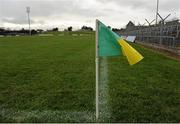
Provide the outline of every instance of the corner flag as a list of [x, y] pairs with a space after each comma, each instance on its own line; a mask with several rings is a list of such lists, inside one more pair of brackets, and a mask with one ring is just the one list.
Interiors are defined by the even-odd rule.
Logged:
[[122, 51], [124, 53], [127, 58], [128, 61], [130, 65], [131, 65], [135, 64], [143, 59], [143, 56], [130, 45], [123, 39], [119, 37], [116, 33], [112, 31], [102, 23], [99, 21], [97, 21], [98, 25], [98, 44], [99, 50], [98, 48], [98, 53], [100, 57], [107, 56], [115, 56], [122, 55]]
[[96, 20], [96, 119], [100, 118], [99, 117], [99, 88], [98, 90], [99, 82], [99, 57], [117, 56], [121, 55], [125, 55], [130, 65], [133, 65], [137, 63], [143, 59], [143, 56], [137, 51], [129, 44], [123, 39], [110, 29], [103, 24], [103, 23], [98, 20]]

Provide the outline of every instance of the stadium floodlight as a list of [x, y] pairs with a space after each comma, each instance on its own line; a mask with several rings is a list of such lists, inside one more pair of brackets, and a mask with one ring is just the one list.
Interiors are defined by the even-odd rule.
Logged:
[[29, 29], [29, 35], [31, 35], [31, 31], [30, 22], [30, 7], [26, 7], [26, 11], [28, 15], [28, 19]]

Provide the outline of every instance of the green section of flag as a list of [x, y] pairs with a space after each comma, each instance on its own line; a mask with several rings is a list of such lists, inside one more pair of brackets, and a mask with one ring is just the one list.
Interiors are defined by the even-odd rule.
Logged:
[[98, 23], [98, 38], [99, 52], [98, 50], [99, 56], [117, 56], [121, 54], [121, 47], [118, 42], [117, 40], [117, 36], [107, 27], [102, 23], [99, 20]]

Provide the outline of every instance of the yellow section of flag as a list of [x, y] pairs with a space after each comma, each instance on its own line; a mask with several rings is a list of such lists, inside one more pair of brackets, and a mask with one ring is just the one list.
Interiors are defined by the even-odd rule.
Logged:
[[125, 40], [121, 39], [118, 41], [122, 48], [123, 52], [123, 55], [124, 53], [127, 58], [130, 65], [133, 65], [142, 60], [144, 57], [138, 52], [130, 45], [129, 45]]

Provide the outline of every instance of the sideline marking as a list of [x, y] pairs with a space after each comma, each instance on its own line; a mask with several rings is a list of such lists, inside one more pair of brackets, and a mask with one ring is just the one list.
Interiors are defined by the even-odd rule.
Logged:
[[108, 81], [108, 64], [107, 57], [104, 57], [100, 59], [100, 74], [99, 89], [99, 105], [100, 117], [100, 121], [107, 122], [107, 121], [111, 116], [110, 109], [108, 103], [109, 94]]
[[34, 110], [30, 111], [22, 110], [4, 109], [1, 109], [0, 114], [1, 118], [5, 118], [3, 119], [7, 120], [15, 122], [13, 123], [18, 122], [94, 122], [95, 119], [94, 116], [93, 112], [81, 111], [60, 111], [54, 110], [56, 111], [48, 110], [42, 110], [44, 111], [38, 110]]

